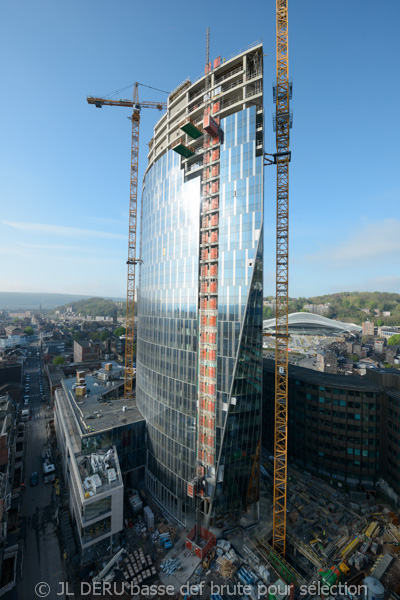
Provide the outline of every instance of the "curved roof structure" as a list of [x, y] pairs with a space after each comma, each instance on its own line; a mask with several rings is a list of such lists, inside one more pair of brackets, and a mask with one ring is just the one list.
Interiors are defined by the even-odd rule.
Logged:
[[[361, 331], [363, 328], [352, 323], [346, 323], [333, 320], [317, 314], [302, 312], [289, 314], [289, 333], [332, 336], [344, 333], [355, 333]], [[263, 320], [263, 332], [275, 332], [275, 318], [267, 320]]]

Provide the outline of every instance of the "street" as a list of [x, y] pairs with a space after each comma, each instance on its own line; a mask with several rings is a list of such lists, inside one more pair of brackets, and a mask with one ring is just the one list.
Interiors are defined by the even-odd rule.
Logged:
[[[32, 346], [32, 357], [27, 358], [27, 367], [25, 372], [30, 374], [30, 395], [29, 406], [32, 418], [27, 423], [27, 449], [25, 459], [25, 490], [22, 494], [21, 513], [21, 537], [23, 541], [23, 553], [22, 580], [18, 581], [17, 586], [18, 598], [29, 598], [44, 597], [44, 592], [49, 588], [41, 588], [42, 595], [35, 593], [35, 586], [42, 581], [50, 585], [50, 592], [46, 597], [50, 599], [64, 597], [55, 595], [60, 590], [59, 582], [66, 580], [64, 574], [63, 560], [57, 535], [56, 510], [59, 503], [52, 483], [43, 483], [41, 452], [47, 445], [48, 428], [46, 426], [53, 410], [47, 410], [47, 402], [41, 402], [41, 395], [39, 385], [38, 360], [36, 353], [36, 346]], [[30, 483], [31, 473], [35, 471], [39, 474], [39, 484], [31, 488]]]

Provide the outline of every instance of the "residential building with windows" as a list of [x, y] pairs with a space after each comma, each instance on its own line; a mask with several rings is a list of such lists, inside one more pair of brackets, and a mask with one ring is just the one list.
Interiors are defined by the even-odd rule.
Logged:
[[369, 321], [364, 321], [362, 324], [362, 335], [365, 336], [374, 336], [375, 328], [374, 323]]
[[146, 484], [149, 491], [167, 511], [182, 523], [187, 524], [198, 501], [206, 525], [219, 515], [234, 511], [238, 513], [258, 501], [258, 488], [255, 481], [250, 494], [249, 483], [260, 438], [262, 378], [263, 137], [263, 50], [261, 44], [256, 44], [228, 60], [218, 58], [206, 65], [205, 74], [194, 82], [187, 80], [169, 95], [167, 111], [154, 128], [154, 136], [149, 145], [148, 164], [143, 181], [141, 260], [138, 301], [139, 317], [137, 340], [137, 403], [147, 422]]

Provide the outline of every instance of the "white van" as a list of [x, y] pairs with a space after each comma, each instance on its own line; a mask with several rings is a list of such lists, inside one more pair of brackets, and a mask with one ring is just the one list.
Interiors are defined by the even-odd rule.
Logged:
[[22, 410], [21, 415], [21, 420], [24, 421], [28, 421], [30, 417], [30, 413], [29, 408], [27, 409]]

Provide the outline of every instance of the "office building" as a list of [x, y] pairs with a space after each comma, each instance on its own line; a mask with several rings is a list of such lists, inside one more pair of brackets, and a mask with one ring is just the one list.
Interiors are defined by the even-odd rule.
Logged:
[[260, 43], [227, 60], [220, 57], [206, 65], [205, 75], [193, 82], [188, 79], [169, 95], [167, 112], [156, 125], [149, 147], [148, 162], [143, 185], [142, 229], [137, 356], [137, 403], [147, 422], [146, 485], [153, 496], [181, 523], [190, 523], [197, 500], [206, 525], [219, 515], [234, 511], [239, 515], [246, 508], [257, 503], [258, 489], [256, 478], [249, 485], [260, 438], [262, 380], [263, 99], [263, 49]]
[[135, 485], [144, 478], [145, 450], [145, 422], [134, 400], [123, 399], [123, 382], [104, 379], [104, 372], [110, 373], [110, 365], [116, 369], [117, 365], [108, 362], [100, 371], [89, 375], [79, 371], [76, 377], [62, 379], [61, 386], [55, 389], [55, 422], [57, 441], [72, 520], [75, 525], [80, 543], [83, 562], [89, 558], [94, 545], [105, 540], [112, 541], [114, 535], [123, 529], [123, 500], [124, 486]]
[[[336, 375], [289, 365], [289, 384], [288, 453], [289, 459], [308, 471], [338, 481], [356, 485], [360, 484], [371, 490], [378, 487], [387, 493], [393, 501], [400, 505], [400, 373], [395, 369], [366, 369], [366, 377]], [[274, 380], [275, 366], [273, 360], [264, 359], [263, 436], [263, 447], [272, 453], [274, 434]]]

